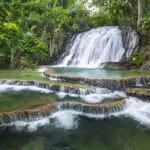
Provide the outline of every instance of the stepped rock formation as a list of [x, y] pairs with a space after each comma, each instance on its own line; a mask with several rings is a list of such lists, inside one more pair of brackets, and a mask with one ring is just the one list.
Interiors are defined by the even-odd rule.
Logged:
[[111, 114], [114, 113], [121, 111], [123, 111], [124, 110], [126, 105], [124, 104], [126, 104], [125, 100], [118, 100], [120, 101], [108, 102], [100, 104], [89, 104], [85, 103], [73, 102], [66, 101], [66, 102], [59, 103], [58, 108], [58, 110], [71, 110], [87, 114], [102, 115], [106, 115], [106, 116]]
[[74, 83], [85, 83], [91, 86], [94, 86], [103, 88], [107, 88], [111, 90], [125, 90], [125, 88], [132, 87], [139, 83], [145, 85], [148, 83], [150, 83], [150, 77], [149, 75], [145, 76], [133, 77], [124, 78], [114, 79], [94, 79], [78, 77], [73, 77], [62, 75], [50, 73], [48, 71], [44, 72], [44, 74], [47, 78], [48, 77], [58, 79], [62, 81], [63, 82], [69, 82], [67, 81]]
[[33, 86], [49, 90], [49, 92], [55, 93], [60, 92], [69, 93], [67, 94], [72, 94], [85, 95], [95, 93], [97, 92], [97, 88], [95, 87], [91, 87], [87, 85], [87, 87], [77, 86], [72, 85], [68, 86], [69, 85], [65, 86], [64, 86], [60, 84], [50, 84], [45, 82], [35, 81], [18, 80], [0, 80], [0, 85], [10, 85], [25, 86]]
[[64, 110], [71, 110], [79, 112], [88, 114], [101, 115], [109, 115], [112, 113], [118, 112], [124, 110], [126, 105], [125, 100], [118, 100], [120, 101], [109, 102], [101, 104], [97, 104], [93, 105], [89, 104], [76, 102], [70, 101], [62, 102], [58, 103], [56, 102], [52, 102], [42, 103], [38, 105], [36, 105], [27, 109], [23, 109], [14, 111], [6, 112], [0, 112], [0, 125], [2, 125], [10, 123], [16, 121], [27, 121], [25, 122], [39, 120], [43, 118], [43, 117], [47, 117], [51, 115], [53, 113], [57, 111]]
[[5, 112], [0, 112], [0, 124], [8, 123], [12, 123], [11, 122], [20, 120], [23, 121], [33, 121], [41, 119], [41, 118], [49, 116], [50, 114], [56, 110], [57, 105], [56, 101], [55, 103], [53, 102], [49, 103], [51, 102], [43, 103], [44, 102], [40, 103], [42, 104], [36, 105], [27, 109], [13, 110], [15, 111]]

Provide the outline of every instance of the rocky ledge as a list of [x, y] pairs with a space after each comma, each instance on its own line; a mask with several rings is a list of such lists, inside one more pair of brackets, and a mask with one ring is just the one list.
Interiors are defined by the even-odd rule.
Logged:
[[150, 71], [150, 60], [149, 60], [145, 62], [144, 62], [140, 70], [143, 71]]
[[61, 110], [71, 110], [79, 112], [88, 114], [101, 115], [108, 115], [112, 113], [118, 112], [124, 110], [126, 105], [126, 101], [122, 99], [123, 100], [118, 100], [111, 102], [107, 102], [99, 104], [91, 104], [85, 103], [75, 102], [71, 102], [67, 101], [65, 102], [59, 103], [58, 109]]
[[72, 84], [68, 85], [63, 85], [65, 84], [61, 85], [60, 83], [54, 83], [56, 84], [52, 83], [52, 84], [48, 82], [44, 82], [31, 80], [27, 81], [28, 80], [11, 80], [3, 79], [1, 80], [0, 81], [0, 85], [10, 85], [25, 86], [33, 86], [49, 90], [52, 92], [62, 92], [72, 94], [80, 94], [82, 93], [84, 95], [91, 93], [93, 93], [96, 89], [83, 85], [85, 86], [76, 85]]
[[35, 105], [27, 109], [23, 109], [5, 112], [0, 112], [0, 124], [10, 123], [11, 122], [20, 120], [23, 121], [31, 121], [38, 120], [43, 117], [49, 116], [50, 114], [56, 110], [57, 104], [56, 102], [41, 102], [41, 104]]
[[127, 88], [126, 91], [127, 94], [132, 96], [143, 97], [145, 98], [146, 97], [150, 98], [150, 89], [148, 88]]
[[115, 100], [117, 101], [103, 103], [101, 104], [90, 104], [78, 102], [71, 101], [59, 102], [61, 103], [53, 102], [42, 102], [41, 104], [37, 105], [35, 105], [27, 109], [22, 109], [14, 111], [6, 112], [0, 112], [0, 124], [3, 125], [8, 124], [15, 121], [27, 121], [25, 122], [39, 120], [43, 118], [43, 117], [47, 117], [51, 115], [53, 113], [57, 111], [67, 110], [74, 111], [86, 114], [103, 115], [109, 115], [112, 113], [118, 112], [124, 110], [126, 105], [126, 104], [125, 100]]
[[44, 75], [49, 78], [53, 78], [61, 80], [61, 82], [65, 82], [80, 83], [85, 83], [91, 86], [94, 86], [103, 88], [107, 88], [113, 90], [125, 90], [127, 88], [135, 86], [136, 84], [140, 84], [147, 85], [145, 84], [150, 83], [150, 75], [141, 76], [124, 78], [112, 79], [94, 79], [78, 77], [74, 77], [62, 75], [50, 73], [47, 71], [43, 73], [45, 74]]

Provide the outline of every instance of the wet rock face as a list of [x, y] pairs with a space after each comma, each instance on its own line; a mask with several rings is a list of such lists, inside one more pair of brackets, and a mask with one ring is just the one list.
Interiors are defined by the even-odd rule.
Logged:
[[59, 79], [63, 82], [81, 83], [85, 83], [91, 86], [99, 87], [103, 88], [107, 88], [114, 91], [115, 90], [120, 90], [118, 91], [123, 90], [123, 92], [126, 88], [131, 87], [132, 87], [138, 83], [145, 85], [148, 83], [150, 83], [150, 76], [133, 77], [127, 78], [111, 79], [91, 79], [79, 77], [72, 77], [63, 75], [53, 74], [46, 72], [43, 74], [47, 77], [56, 78], [54, 79]]
[[145, 98], [150, 98], [150, 89], [146, 88], [127, 88], [126, 91], [127, 94], [132, 96], [136, 96], [142, 98], [142, 97]]
[[125, 100], [120, 100], [118, 101], [111, 102], [100, 104], [89, 104], [85, 103], [73, 102], [63, 102], [58, 105], [58, 110], [71, 110], [79, 112], [88, 114], [101, 115], [111, 115], [109, 114], [114, 113], [125, 110], [126, 104]]
[[123, 47], [125, 48], [125, 52], [122, 59], [124, 60], [128, 58], [129, 58], [129, 56], [137, 52], [139, 48], [139, 37], [136, 31], [134, 30], [133, 29], [130, 25], [123, 25], [119, 27], [121, 28], [120, 29], [122, 33], [122, 35]]
[[57, 103], [51, 102], [53, 103], [48, 102], [50, 103], [42, 103], [38, 105], [36, 105], [28, 109], [23, 109], [14, 111], [6, 112], [1, 112], [0, 115], [0, 124], [10, 123], [14, 121], [20, 121], [18, 120], [25, 121], [33, 121], [41, 119], [42, 117], [46, 117], [50, 115], [52, 112], [56, 111]]
[[150, 71], [150, 60], [149, 60], [145, 62], [144, 63], [141, 68], [140, 70], [143, 71]]
[[119, 69], [125, 69], [123, 70], [127, 69], [126, 64], [126, 62], [124, 61], [120, 62], [119, 63], [117, 62], [108, 62], [103, 64], [105, 69], [112, 69], [119, 70], [117, 69], [121, 70]]
[[125, 100], [121, 99], [123, 100], [118, 100], [111, 102], [107, 102], [100, 104], [91, 104], [79, 102], [69, 101], [57, 103], [55, 102], [36, 105], [28, 109], [23, 110], [19, 110], [7, 112], [1, 112], [0, 115], [0, 125], [8, 124], [15, 121], [26, 121], [26, 122], [30, 121], [34, 121], [42, 119], [43, 117], [47, 117], [51, 115], [54, 112], [62, 110], [71, 110], [87, 114], [102, 115], [106, 115], [106, 116], [117, 112], [122, 111], [126, 108], [126, 104]]

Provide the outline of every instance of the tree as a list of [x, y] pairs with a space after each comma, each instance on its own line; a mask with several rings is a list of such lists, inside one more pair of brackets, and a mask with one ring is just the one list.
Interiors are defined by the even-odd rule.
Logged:
[[144, 7], [143, 7], [144, 5], [144, 1], [142, 0], [138, 0], [138, 15], [137, 26], [138, 30], [140, 28], [140, 24], [143, 16], [144, 10], [143, 12]]

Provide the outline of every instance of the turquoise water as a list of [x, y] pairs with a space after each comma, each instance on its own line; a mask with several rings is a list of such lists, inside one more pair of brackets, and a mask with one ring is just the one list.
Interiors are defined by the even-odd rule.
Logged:
[[[20, 128], [21, 122], [10, 127], [0, 127], [0, 150], [150, 150], [150, 128], [149, 124], [150, 120], [149, 116], [150, 104], [149, 102], [140, 102], [136, 100], [130, 100], [133, 101], [129, 106], [133, 106], [128, 111], [130, 112], [123, 116], [119, 115], [118, 117], [102, 118], [104, 119], [89, 118], [78, 115], [70, 116], [69, 112], [66, 117], [64, 113], [57, 114], [57, 116], [48, 118], [45, 123], [45, 120], [41, 120], [38, 122], [44, 125], [42, 126], [38, 126], [34, 122], [26, 124], [21, 127]], [[2, 111], [5, 109], [15, 109], [19, 107], [33, 104], [30, 102], [38, 102], [42, 99], [60, 101], [72, 100], [74, 101], [83, 100], [78, 97], [77, 98], [68, 96], [60, 98], [57, 94], [41, 93], [25, 90], [22, 91], [9, 91], [0, 93], [0, 110]], [[53, 68], [57, 73], [61, 73], [66, 75], [88, 77], [104, 77], [108, 78], [113, 77], [122, 77], [127, 76], [142, 75], [142, 73], [131, 71], [122, 71], [98, 69], [92, 69], [70, 68]], [[71, 126], [70, 128], [66, 128], [66, 126]], [[33, 128], [37, 127], [35, 130], [31, 130]], [[49, 120], [49, 123], [46, 122]], [[144, 125], [139, 124], [143, 123]]]
[[60, 102], [65, 100], [66, 101], [78, 101], [83, 102], [83, 100], [79, 97], [72, 97], [68, 95], [64, 96], [66, 97], [61, 97], [58, 95], [57, 95], [58, 93], [53, 94], [51, 93], [40, 93], [36, 91], [30, 91], [26, 90], [18, 91], [9, 90], [11, 91], [4, 92], [0, 92], [0, 112], [4, 111], [20, 109], [21, 108], [27, 108], [40, 103], [42, 101], [58, 101]]
[[50, 125], [39, 128], [35, 133], [26, 132], [26, 127], [23, 131], [19, 132], [14, 129], [7, 128], [0, 130], [0, 149], [3, 150], [150, 150], [150, 131], [149, 129], [139, 125], [138, 123], [128, 118], [115, 118], [99, 120], [84, 118], [86, 117], [78, 117], [78, 127], [71, 130], [67, 130], [60, 128], [55, 127], [55, 125]]
[[138, 76], [148, 74], [150, 73], [145, 73], [137, 71], [131, 70], [132, 71], [124, 70], [109, 70], [97, 68], [93, 69], [87, 68], [81, 68], [65, 67], [53, 67], [54, 72], [59, 73], [64, 75], [75, 76], [85, 77], [96, 78], [112, 78], [125, 77]]
[[[0, 150], [149, 150], [150, 146], [150, 129], [147, 125], [143, 126], [138, 122], [130, 118], [124, 116], [113, 117], [101, 119], [94, 119], [81, 116], [77, 116], [73, 117], [73, 121], [70, 117], [65, 117], [64, 114], [59, 114], [59, 118], [62, 122], [57, 121], [57, 117], [49, 118], [50, 124], [47, 123], [39, 127], [35, 130], [31, 130], [28, 128], [29, 124], [25, 125], [21, 128], [18, 125], [9, 127], [0, 127]], [[28, 91], [18, 91], [16, 92], [12, 91], [6, 92], [0, 93], [0, 98], [10, 102], [19, 102], [20, 100], [24, 102], [29, 101], [38, 101], [38, 99], [46, 97], [52, 99], [59, 100], [57, 101], [64, 100], [74, 100], [77, 98], [66, 97], [65, 99], [61, 99], [57, 96], [52, 94], [47, 94]], [[63, 125], [59, 126], [63, 121], [66, 125], [70, 124], [74, 125], [71, 128], [67, 129]], [[30, 123], [31, 127], [36, 128], [34, 123]], [[149, 115], [145, 110], [145, 116]]]

